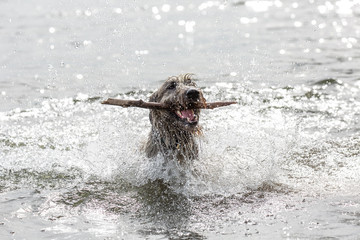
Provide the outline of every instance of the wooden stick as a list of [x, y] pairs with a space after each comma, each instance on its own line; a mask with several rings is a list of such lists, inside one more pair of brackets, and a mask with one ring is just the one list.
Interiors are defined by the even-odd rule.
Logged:
[[103, 104], [114, 105], [123, 107], [127, 108], [128, 107], [136, 107], [152, 109], [168, 109], [169, 107], [165, 104], [158, 103], [154, 102], [145, 102], [142, 100], [125, 100], [109, 98], [101, 103]]
[[[158, 110], [165, 109], [172, 109], [173, 107], [169, 105], [163, 103], [151, 102], [145, 102], [142, 100], [124, 100], [110, 98], [106, 100], [101, 103], [104, 104], [120, 106], [127, 108], [128, 107], [135, 107], [151, 109], [160, 109]], [[193, 105], [192, 108], [195, 109], [213, 109], [219, 107], [227, 106], [232, 104], [236, 104], [236, 102], [232, 101], [234, 102], [212, 102], [203, 104], [199, 102], [199, 103]]]

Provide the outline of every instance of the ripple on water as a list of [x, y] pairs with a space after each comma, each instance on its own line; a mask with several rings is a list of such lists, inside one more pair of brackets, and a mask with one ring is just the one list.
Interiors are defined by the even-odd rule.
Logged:
[[[164, 236], [171, 237], [190, 236], [195, 239], [207, 238], [200, 232], [231, 234], [239, 230], [239, 226], [247, 226], [246, 234], [258, 235], [257, 225], [278, 224], [277, 219], [287, 211], [301, 211], [318, 195], [329, 195], [340, 192], [350, 193], [354, 187], [354, 182], [358, 182], [359, 138], [353, 135], [355, 128], [354, 119], [345, 120], [348, 113], [355, 119], [359, 104], [355, 101], [347, 101], [344, 92], [349, 90], [348, 97], [356, 97], [350, 88], [355, 86], [342, 85], [337, 80], [326, 79], [309, 86], [276, 88], [266, 88], [256, 91], [233, 84], [216, 84], [216, 88], [203, 88], [207, 99], [236, 100], [241, 104], [211, 111], [204, 110], [201, 119], [205, 135], [200, 139], [201, 157], [190, 166], [184, 168], [175, 163], [166, 164], [163, 158], [146, 159], [140, 149], [149, 132], [148, 111], [143, 109], [125, 109], [101, 105], [99, 98], [80, 95], [74, 98], [45, 100], [39, 108], [3, 112], [0, 138], [1, 158], [7, 160], [1, 162], [1, 192], [6, 195], [10, 191], [19, 191], [26, 186], [36, 190], [44, 199], [40, 205], [39, 216], [61, 225], [45, 230], [55, 232], [74, 231], [74, 227], [69, 225], [73, 220], [78, 221], [83, 217], [88, 223], [96, 223], [103, 228], [96, 234], [117, 234], [116, 225], [123, 224], [121, 231], [128, 231], [143, 236]], [[133, 91], [117, 96], [121, 98], [147, 98], [152, 91]], [[319, 97], [306, 95], [307, 91], [318, 90]], [[328, 91], [328, 87], [339, 85], [344, 88]], [[130, 224], [131, 219], [136, 219], [135, 223]], [[267, 231], [265, 227], [261, 227], [262, 231]], [[338, 129], [334, 134], [331, 129]], [[353, 223], [357, 219], [347, 221]]]

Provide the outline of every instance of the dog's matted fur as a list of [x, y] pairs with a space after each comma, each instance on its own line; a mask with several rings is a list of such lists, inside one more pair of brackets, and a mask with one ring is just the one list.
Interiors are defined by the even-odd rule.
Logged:
[[175, 159], [182, 163], [188, 160], [196, 159], [198, 156], [198, 147], [196, 139], [201, 133], [201, 129], [198, 124], [200, 113], [200, 109], [191, 109], [195, 102], [205, 102], [202, 92], [196, 85], [192, 78], [193, 74], [186, 74], [177, 76], [169, 77], [159, 89], [150, 96], [150, 101], [168, 104], [172, 108], [165, 110], [158, 110], [152, 109], [149, 116], [152, 127], [148, 140], [145, 146], [145, 152], [148, 157], [153, 157], [160, 153], [167, 159]]

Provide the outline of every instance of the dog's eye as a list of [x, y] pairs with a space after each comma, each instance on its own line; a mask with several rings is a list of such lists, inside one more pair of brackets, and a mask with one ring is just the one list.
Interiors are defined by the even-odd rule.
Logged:
[[167, 89], [171, 89], [169, 90], [174, 89], [177, 87], [177, 83], [176, 82], [172, 82], [168, 85]]

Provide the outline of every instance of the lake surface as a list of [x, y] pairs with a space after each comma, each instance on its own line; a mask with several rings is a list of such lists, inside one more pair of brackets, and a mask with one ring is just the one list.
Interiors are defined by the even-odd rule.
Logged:
[[[1, 0], [0, 8], [0, 239], [342, 239], [360, 239], [360, 2], [356, 0], [328, 1], [180, 1], [90, 1]], [[239, 104], [212, 110], [203, 110], [200, 121], [205, 133], [200, 140], [201, 150], [199, 159], [188, 166], [164, 165], [163, 158], [147, 159], [141, 149], [150, 129], [148, 110], [105, 106], [99, 103], [109, 97], [146, 100], [167, 77], [189, 72], [195, 73], [207, 101], [232, 100]]]

